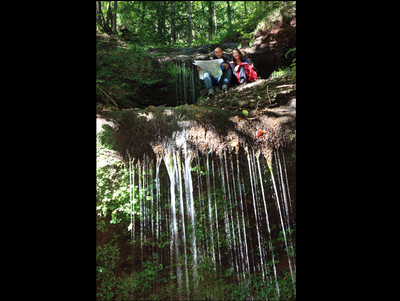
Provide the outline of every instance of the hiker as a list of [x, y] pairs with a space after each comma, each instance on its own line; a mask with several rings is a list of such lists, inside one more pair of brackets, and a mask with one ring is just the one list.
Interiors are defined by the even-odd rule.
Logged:
[[[245, 67], [238, 64], [243, 63], [248, 63], [247, 59], [245, 59], [242, 52], [237, 48], [235, 48], [232, 52], [233, 57], [233, 61], [229, 63], [233, 74], [235, 79], [232, 80], [232, 84], [242, 84], [247, 82], [247, 79], [245, 71]], [[238, 73], [240, 78], [240, 83], [237, 79], [237, 78]]]
[[[204, 80], [208, 93], [208, 97], [213, 96], [215, 95], [214, 86], [221, 85], [222, 83], [222, 89], [223, 91], [227, 91], [230, 84], [232, 74], [227, 58], [223, 56], [223, 51], [220, 47], [216, 47], [215, 50], [215, 55], [212, 59], [219, 59], [223, 58], [224, 62], [220, 64], [221, 69], [223, 73], [220, 78], [216, 78], [212, 77], [209, 73], [204, 73]], [[201, 69], [198, 65], [196, 70], [200, 71]]]
[[228, 64], [230, 65], [233, 75], [232, 84], [236, 85], [237, 84], [244, 84], [248, 82], [251, 82], [257, 79], [257, 74], [254, 70], [252, 66], [248, 63], [247, 59], [244, 58], [243, 54], [239, 49], [235, 48], [232, 52], [233, 56], [233, 61]]

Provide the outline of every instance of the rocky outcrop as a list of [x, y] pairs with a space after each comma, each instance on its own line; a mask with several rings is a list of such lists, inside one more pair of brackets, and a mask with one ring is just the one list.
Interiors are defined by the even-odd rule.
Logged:
[[275, 21], [274, 24], [257, 32], [252, 48], [247, 47], [242, 49], [253, 63], [260, 78], [268, 78], [273, 71], [280, 67], [284, 67], [289, 66], [293, 58], [293, 52], [289, 53], [287, 58], [285, 58], [285, 54], [291, 49], [296, 47], [296, 17]]

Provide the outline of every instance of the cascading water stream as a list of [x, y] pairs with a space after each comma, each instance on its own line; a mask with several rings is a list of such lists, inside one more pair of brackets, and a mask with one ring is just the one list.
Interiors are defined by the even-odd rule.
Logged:
[[187, 91], [186, 86], [187, 88], [186, 83], [186, 74], [185, 61], [183, 64], [183, 83], [184, 95], [185, 103], [187, 103]]
[[195, 78], [195, 72], [193, 67], [191, 67], [190, 70], [190, 83], [192, 98], [192, 103], [194, 104], [196, 102], [196, 98], [195, 83], [194, 76]]
[[225, 163], [226, 180], [228, 193], [229, 205], [229, 210], [231, 219], [229, 221], [229, 225], [232, 227], [231, 236], [233, 239], [233, 244], [232, 253], [235, 259], [236, 269], [237, 274], [239, 275], [240, 273], [238, 262], [238, 258], [237, 254], [236, 254], [239, 247], [238, 246], [236, 242], [234, 227], [232, 199], [231, 194], [229, 176], [227, 163], [226, 156], [227, 158], [226, 153], [224, 153]]
[[204, 88], [204, 83], [199, 80], [198, 72], [197, 71], [196, 66], [189, 62], [181, 61], [175, 61], [174, 65], [175, 69], [175, 82], [176, 104], [179, 105], [184, 104], [190, 102], [194, 104], [196, 103], [199, 96], [199, 89]]
[[271, 177], [276, 196], [279, 214], [281, 223], [284, 240], [287, 253], [288, 260], [289, 266], [290, 271], [293, 284], [294, 292], [295, 295], [296, 293], [296, 289], [294, 283], [294, 278], [290, 260], [290, 256], [289, 254], [287, 241], [286, 237], [286, 233], [283, 220], [282, 217], [282, 211], [280, 206], [279, 193], [276, 185], [274, 173], [271, 166], [270, 168], [271, 172]]
[[[169, 276], [168, 283], [172, 301], [174, 297], [187, 300], [196, 299], [196, 295], [203, 287], [203, 296], [209, 300], [217, 300], [218, 296], [213, 288], [222, 277], [242, 288], [247, 299], [279, 300], [285, 292], [285, 286], [281, 286], [281, 280], [276, 258], [282, 258], [282, 252], [274, 248], [273, 241], [278, 234], [278, 229], [272, 227], [271, 221], [282, 229], [284, 243], [288, 260], [288, 265], [295, 295], [295, 276], [296, 268], [293, 255], [295, 250], [291, 237], [291, 231], [294, 219], [290, 201], [289, 181], [284, 155], [272, 151], [272, 161], [265, 162], [260, 159], [260, 151], [248, 150], [246, 146], [241, 154], [238, 147], [232, 152], [213, 153], [211, 149], [205, 153], [201, 153], [197, 143], [188, 144], [189, 131], [184, 129], [174, 135], [168, 144], [164, 144], [162, 154], [152, 159], [145, 153], [134, 163], [134, 158], [129, 158], [129, 198], [131, 254], [131, 274], [133, 270], [135, 253], [139, 254], [139, 238], [140, 240], [140, 260], [144, 263], [154, 256], [165, 266], [169, 266]], [[155, 282], [155, 290], [161, 290], [163, 283], [159, 281], [157, 274], [153, 274], [150, 281]], [[261, 283], [256, 290], [252, 290], [252, 279], [259, 279]], [[135, 233], [135, 220], [140, 228]], [[178, 146], [173, 142], [177, 139], [181, 139]], [[207, 287], [201, 286], [206, 281], [210, 281]], [[213, 164], [217, 162], [217, 172]]]
[[[261, 185], [261, 189], [262, 193], [264, 207], [266, 219], [266, 223], [268, 231], [269, 239], [268, 243], [270, 252], [271, 252], [273, 268], [276, 287], [278, 298], [279, 300], [279, 294], [280, 296], [279, 289], [279, 285], [277, 279], [276, 269], [272, 244], [271, 231], [269, 221], [267, 208], [263, 185]], [[259, 174], [260, 179], [262, 184], [262, 177], [259, 159], [259, 151], [256, 155]]]
[[286, 184], [283, 178], [282, 166], [280, 158], [275, 154], [278, 160], [278, 165], [279, 167], [282, 191], [284, 202], [285, 200], [284, 204], [286, 216], [287, 229], [289, 230], [288, 232], [289, 240], [289, 244], [291, 248], [291, 252], [294, 253], [293, 248], [291, 236], [291, 231], [290, 224], [289, 220], [290, 220], [288, 208], [289, 206], [288, 202], [287, 193]]
[[[199, 158], [198, 149], [198, 145], [196, 142], [196, 160], [197, 166], [196, 170], [197, 176], [197, 186], [199, 198], [200, 212], [200, 217], [201, 217], [200, 221], [202, 229], [202, 231], [206, 231], [206, 227], [204, 227], [203, 210], [204, 206], [203, 205], [202, 191], [201, 178], [201, 168]], [[203, 263], [205, 262], [205, 258], [208, 253], [208, 250], [207, 245], [204, 241], [204, 236], [202, 236], [201, 240], [200, 238], [201, 248], [199, 254], [199, 261]]]
[[240, 257], [241, 260], [239, 260], [241, 271], [239, 275], [241, 279], [239, 280], [243, 283], [245, 280], [245, 269], [246, 271], [244, 260], [245, 260], [243, 250], [243, 244], [241, 236], [239, 217], [238, 210], [238, 206], [237, 201], [238, 197], [236, 193], [236, 185], [234, 173], [234, 169], [232, 160], [232, 156], [230, 156], [231, 174], [232, 178], [233, 196], [233, 200], [234, 204], [237, 229], [238, 241], [238, 245]]
[[182, 170], [181, 159], [179, 155], [179, 151], [174, 154], [177, 164], [177, 168], [179, 184], [180, 202], [180, 207], [182, 226], [183, 235], [182, 236], [183, 244], [185, 259], [185, 277], [187, 293], [189, 293], [189, 282], [187, 266], [188, 267], [187, 257], [186, 240], [185, 220], [184, 211], [183, 196], [182, 179], [182, 175], [181, 177]]
[[195, 289], [198, 289], [198, 277], [197, 254], [197, 250], [196, 241], [195, 228], [196, 222], [194, 205], [193, 192], [192, 180], [191, 175], [191, 153], [189, 153], [187, 149], [186, 140], [184, 144], [185, 164], [185, 170], [184, 174], [186, 194], [187, 204], [187, 209], [191, 223], [192, 227], [192, 238], [191, 236], [192, 244], [192, 248], [191, 252], [193, 263], [193, 285]]
[[174, 78], [175, 76], [176, 96], [176, 105], [178, 105], [179, 98], [178, 93], [178, 81], [179, 77], [178, 73], [179, 71], [178, 64], [179, 63], [175, 62], [175, 71]]
[[[237, 185], [239, 190], [240, 200], [240, 205], [242, 216], [243, 234], [245, 246], [246, 255], [245, 260], [245, 265], [249, 276], [250, 276], [250, 271], [249, 254], [246, 236], [246, 231], [244, 215], [244, 210], [242, 192], [240, 180], [239, 158], [239, 149], [237, 146], [236, 150], [237, 168]], [[245, 272], [244, 274], [244, 279], [245, 277]], [[233, 170], [232, 173], [233, 175]]]
[[263, 260], [262, 248], [260, 240], [260, 233], [258, 224], [258, 220], [257, 215], [258, 217], [256, 206], [256, 196], [253, 183], [253, 170], [251, 164], [250, 156], [247, 150], [248, 149], [244, 149], [246, 150], [249, 167], [249, 169], [251, 185], [254, 210], [256, 222], [257, 236], [258, 240], [260, 259], [261, 263], [261, 267], [263, 279], [264, 283], [265, 281], [265, 276]]
[[213, 269], [214, 281], [216, 281], [216, 264], [215, 251], [214, 240], [213, 227], [213, 223], [211, 199], [211, 194], [210, 190], [211, 190], [210, 178], [209, 159], [210, 152], [208, 152], [207, 155], [207, 185], [208, 205], [208, 209], [210, 225], [211, 242], [212, 258], [214, 268]]
[[138, 170], [139, 188], [139, 197], [140, 215], [140, 237], [141, 255], [141, 260], [143, 263], [143, 228], [144, 230], [143, 221], [143, 207], [142, 196], [141, 173], [141, 168], [140, 159], [138, 162]]
[[129, 229], [131, 233], [131, 273], [133, 272], [133, 268], [134, 248], [135, 229], [135, 225], [134, 204], [134, 189], [135, 185], [134, 184], [134, 171], [132, 167], [132, 161], [130, 158], [129, 163], [129, 168], [130, 188], [129, 190], [130, 194], [130, 215], [131, 220], [130, 229]]
[[[172, 231], [171, 235], [172, 239], [171, 246], [171, 251], [172, 249], [172, 243], [175, 247], [175, 254], [177, 270], [177, 275], [179, 292], [181, 292], [182, 288], [181, 270], [179, 262], [178, 236], [178, 232], [176, 212], [176, 202], [175, 198], [176, 182], [176, 172], [175, 174], [176, 167], [176, 158], [169, 149], [164, 150], [166, 153], [164, 157], [167, 169], [170, 179], [171, 206], [172, 218]], [[171, 259], [172, 257], [172, 252], [171, 253]]]
[[234, 270], [233, 256], [232, 245], [232, 241], [230, 233], [229, 220], [228, 214], [227, 213], [227, 209], [225, 204], [227, 199], [226, 194], [225, 186], [224, 167], [222, 157], [222, 153], [220, 156], [220, 171], [222, 182], [223, 191], [224, 209], [224, 223], [227, 240], [228, 249], [230, 266], [231, 268], [231, 272], [235, 271]]
[[[217, 241], [219, 260], [219, 266], [221, 269], [222, 265], [221, 261], [220, 242], [219, 236], [218, 221], [218, 214], [216, 197], [216, 193], [214, 193], [214, 198], [215, 214], [216, 227], [217, 237]], [[213, 183], [213, 190], [214, 192], [216, 191], [215, 186], [215, 180], [214, 165], [214, 161], [212, 161], [212, 165]]]
[[[285, 158], [283, 150], [282, 149], [282, 154], [284, 167], [285, 175], [286, 184], [287, 192], [289, 200], [291, 200], [290, 196], [290, 192], [288, 180], [286, 165]], [[291, 215], [293, 218], [292, 204], [293, 203], [289, 202]]]

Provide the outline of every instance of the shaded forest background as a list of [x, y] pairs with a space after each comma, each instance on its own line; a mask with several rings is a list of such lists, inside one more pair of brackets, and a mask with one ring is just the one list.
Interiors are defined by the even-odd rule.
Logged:
[[240, 42], [242, 46], [251, 46], [254, 41], [254, 36], [262, 20], [269, 14], [277, 10], [291, 10], [295, 5], [295, 1], [96, 1], [96, 26], [98, 31], [110, 34], [120, 35], [121, 28], [127, 29], [126, 33], [132, 33], [124, 37], [129, 39], [136, 38], [146, 45], [177, 47], [190, 47], [214, 43]]

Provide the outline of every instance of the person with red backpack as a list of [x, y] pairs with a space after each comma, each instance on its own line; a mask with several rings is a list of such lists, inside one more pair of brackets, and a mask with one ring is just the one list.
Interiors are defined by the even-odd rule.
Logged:
[[242, 52], [237, 48], [236, 48], [232, 51], [233, 57], [233, 61], [229, 63], [230, 66], [232, 70], [233, 75], [232, 80], [232, 84], [242, 84], [253, 81], [258, 78], [257, 77], [257, 73], [254, 71], [253, 66], [248, 63], [247, 59], [245, 59]]

